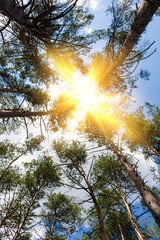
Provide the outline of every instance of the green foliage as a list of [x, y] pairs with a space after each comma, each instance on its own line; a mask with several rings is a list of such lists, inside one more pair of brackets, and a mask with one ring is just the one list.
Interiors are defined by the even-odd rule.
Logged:
[[[16, 167], [10, 167], [7, 171], [2, 178], [1, 180], [0, 178], [0, 192], [4, 192], [8, 190], [13, 190], [15, 188], [22, 182], [18, 167], [14, 166]], [[4, 171], [4, 167], [3, 169], [1, 165], [0, 166], [0, 173]]]
[[30, 136], [30, 138], [26, 140], [24, 144], [13, 144], [8, 141], [9, 140], [4, 140], [4, 141], [0, 143], [0, 158], [1, 162], [0, 164], [1, 170], [1, 174], [6, 170], [15, 162], [21, 157], [28, 154], [29, 153], [33, 154], [34, 151], [42, 149], [40, 145], [44, 138], [41, 136], [34, 137], [34, 138]]
[[115, 52], [118, 53], [125, 39], [132, 22], [133, 22], [134, 16], [135, 11], [134, 0], [130, 0], [124, 1], [119, 2], [118, 0], [113, 0], [111, 4], [106, 11], [108, 15], [110, 13], [112, 16], [112, 21], [110, 26], [107, 31], [108, 43], [106, 47], [114, 49]]
[[126, 132], [123, 135], [123, 137], [128, 144], [132, 151], [136, 150], [138, 147], [142, 147], [146, 157], [154, 153], [152, 152], [151, 151], [151, 146], [157, 150], [159, 153], [159, 149], [160, 129], [160, 112], [159, 108], [154, 105], [146, 104], [147, 108], [149, 109], [148, 114], [148, 118], [145, 116], [143, 107], [138, 108], [135, 112], [128, 114], [125, 115], [123, 119], [125, 124], [125, 128]]
[[144, 218], [140, 220], [140, 222], [144, 229], [145, 227], [146, 231], [146, 235], [145, 233], [144, 238], [148, 239], [159, 240], [160, 238], [160, 230], [156, 224], [155, 221], [153, 221], [150, 217], [146, 216], [147, 217], [142, 217]]
[[81, 209], [77, 204], [77, 203], [73, 197], [70, 197], [60, 193], [56, 194], [51, 192], [48, 196], [47, 202], [44, 204], [46, 208], [47, 214], [45, 220], [44, 218], [45, 225], [47, 229], [46, 235], [50, 235], [51, 230], [53, 222], [55, 219], [54, 228], [54, 233], [53, 231], [54, 237], [56, 233], [56, 235], [65, 239], [67, 238], [69, 234], [73, 233], [80, 224], [81, 223], [81, 219], [80, 215], [81, 213]]
[[[22, 11], [31, 24], [32, 25], [26, 27], [25, 30], [17, 26], [11, 19], [11, 24], [5, 28], [10, 32], [9, 37], [1, 43], [2, 48], [0, 62], [0, 93], [1, 97], [0, 104], [1, 110], [6, 111], [44, 111], [52, 106], [51, 99], [48, 93], [48, 87], [56, 81], [59, 81], [59, 76], [54, 68], [50, 67], [50, 57], [57, 55], [64, 57], [70, 52], [74, 57], [73, 59], [77, 67], [84, 69], [83, 61], [80, 57], [79, 51], [83, 49], [87, 50], [89, 45], [97, 40], [102, 33], [102, 31], [91, 34], [85, 34], [82, 29], [90, 24], [93, 18], [93, 14], [88, 14], [88, 10], [82, 6], [76, 6], [72, 9], [74, 1], [68, 1], [64, 4], [62, 4], [57, 1], [41, 1], [37, 3], [33, 1], [28, 2], [28, 7], [22, 5], [24, 5], [23, 1], [19, 1], [18, 6]], [[24, 119], [20, 119], [1, 120], [0, 131], [2, 133], [6, 131], [16, 130], [21, 124], [27, 126], [36, 119], [32, 116], [31, 121]], [[60, 121], [61, 117], [58, 116], [58, 111], [55, 115], [55, 109], [53, 109], [52, 119], [53, 129], [58, 127], [55, 122]], [[54, 10], [50, 12], [51, 5]], [[49, 10], [50, 14], [46, 14], [48, 8]], [[34, 28], [29, 30], [30, 26]], [[22, 33], [24, 30], [24, 36]], [[4, 40], [4, 34], [2, 38]]]
[[123, 167], [115, 155], [111, 155], [107, 154], [108, 155], [103, 155], [98, 158], [94, 165], [92, 175], [93, 181], [96, 182], [96, 187], [98, 191], [99, 188], [101, 192], [102, 188], [103, 185], [103, 189], [107, 189], [111, 184], [115, 185], [116, 183], [116, 178], [117, 176], [118, 180], [126, 190], [125, 189], [126, 194], [131, 192], [133, 193], [134, 192], [135, 193], [136, 191], [133, 185], [131, 180], [129, 178], [127, 173], [125, 172]]
[[25, 234], [21, 234], [21, 236], [16, 239], [20, 240], [30, 240], [31, 238], [31, 234], [27, 233], [23, 233]]
[[60, 161], [65, 162], [69, 162], [78, 163], [78, 162], [82, 164], [86, 162], [87, 154], [85, 149], [85, 145], [79, 144], [81, 143], [77, 141], [73, 141], [71, 142], [73, 143], [69, 144], [65, 141], [63, 139], [61, 140], [56, 142], [56, 141], [53, 142], [53, 146], [57, 154], [60, 159]]
[[52, 130], [56, 132], [57, 131], [60, 129], [65, 129], [67, 126], [68, 122], [73, 116], [73, 112], [76, 106], [76, 104], [71, 102], [69, 98], [66, 98], [66, 96], [61, 96], [53, 102], [52, 111], [52, 113], [50, 115], [50, 125]]
[[43, 188], [44, 186], [48, 188], [59, 186], [60, 174], [61, 176], [60, 170], [54, 163], [52, 159], [52, 157], [44, 155], [45, 156], [39, 156], [38, 159], [33, 159], [32, 162], [28, 163], [24, 163], [24, 166], [26, 170], [25, 182], [31, 193], [35, 191], [40, 184], [43, 183]]
[[[120, 236], [120, 232], [118, 224], [118, 220], [121, 227], [124, 235], [126, 239], [135, 239], [135, 234], [130, 220], [127, 212], [120, 192], [117, 183], [117, 179], [125, 194], [126, 200], [132, 194], [137, 193], [137, 190], [130, 179], [129, 179], [127, 174], [121, 164], [114, 155], [103, 155], [98, 157], [95, 162], [93, 168], [91, 175], [91, 179], [93, 186], [94, 191], [97, 196], [100, 207], [103, 214], [103, 218], [105, 226], [105, 230], [107, 235], [107, 239], [116, 239]], [[88, 212], [88, 218], [92, 227], [92, 231], [96, 231], [93, 235], [93, 239], [98, 239], [97, 234], [99, 233], [97, 224], [96, 215], [93, 207], [91, 207]]]

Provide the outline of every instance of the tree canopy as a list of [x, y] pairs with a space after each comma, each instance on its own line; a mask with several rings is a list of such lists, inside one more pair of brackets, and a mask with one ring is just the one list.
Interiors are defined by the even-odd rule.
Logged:
[[[90, 32], [89, 26], [94, 17], [90, 10], [90, 1], [70, 0], [63, 1], [53, 0], [0, 0], [0, 44], [1, 48], [0, 63], [0, 131], [2, 135], [0, 146], [0, 204], [0, 239], [44, 239], [48, 240], [73, 238], [102, 240], [117, 239], [156, 239], [160, 228], [160, 214], [158, 166], [160, 162], [160, 113], [159, 106], [146, 102], [145, 106], [140, 106], [135, 110], [130, 107], [133, 102], [133, 92], [139, 79], [149, 80], [150, 74], [147, 70], [137, 68], [142, 60], [150, 57], [156, 50], [151, 50], [154, 43], [147, 43], [143, 41], [142, 35], [154, 17], [159, 17], [160, 0], [144, 0], [137, 2], [133, 0], [111, 0], [106, 12], [110, 18], [110, 24], [104, 29], [98, 29]], [[135, 162], [135, 157], [138, 152], [146, 159], [152, 160], [156, 166], [154, 180], [157, 185], [152, 188], [150, 183], [146, 181], [139, 169], [139, 162]], [[94, 53], [94, 44], [100, 40], [106, 41], [103, 50]], [[71, 134], [76, 133], [78, 140], [67, 140], [62, 136], [69, 128]], [[148, 217], [152, 218], [150, 228], [145, 224]], [[57, 140], [57, 134], [61, 133], [61, 138]], [[21, 136], [20, 142], [16, 139]], [[51, 136], [50, 141], [47, 135]]]

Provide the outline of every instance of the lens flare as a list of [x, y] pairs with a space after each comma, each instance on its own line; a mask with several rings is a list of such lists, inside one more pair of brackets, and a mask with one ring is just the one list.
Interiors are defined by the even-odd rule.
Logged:
[[[96, 78], [94, 78], [95, 74], [91, 70], [87, 76], [83, 76], [80, 72], [76, 70], [76, 68], [73, 63], [73, 61], [69, 58], [64, 58], [62, 59], [58, 58], [54, 58], [53, 61], [54, 65], [58, 71], [62, 79], [63, 79], [62, 84], [65, 88], [65, 98], [70, 100], [70, 105], [75, 106], [72, 113], [72, 117], [68, 125], [70, 130], [70, 131], [74, 131], [78, 127], [79, 122], [84, 121], [87, 113], [90, 113], [101, 126], [103, 126], [104, 122], [108, 124], [114, 128], [119, 126], [119, 122], [117, 116], [117, 107], [120, 103], [120, 96], [112, 96], [101, 93], [98, 89], [97, 84], [98, 82]], [[65, 108], [65, 101], [64, 103], [63, 102]]]

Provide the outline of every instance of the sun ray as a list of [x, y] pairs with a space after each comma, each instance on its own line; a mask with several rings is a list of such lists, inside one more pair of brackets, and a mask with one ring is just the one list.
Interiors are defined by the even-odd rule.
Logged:
[[84, 121], [87, 113], [90, 113], [95, 119], [97, 123], [103, 127], [105, 121], [112, 128], [119, 128], [120, 122], [117, 116], [117, 107], [120, 103], [121, 99], [120, 95], [107, 95], [99, 91], [97, 86], [98, 80], [95, 76], [92, 66], [87, 76], [83, 76], [80, 72], [76, 70], [76, 68], [73, 63], [72, 59], [68, 57], [62, 59], [57, 57], [57, 58], [52, 59], [54, 64], [60, 75], [63, 80], [62, 83], [65, 87], [65, 93], [63, 93], [64, 98], [69, 99], [70, 105], [75, 105], [72, 115], [71, 119], [68, 124], [70, 131], [74, 131], [78, 126], [79, 122]]

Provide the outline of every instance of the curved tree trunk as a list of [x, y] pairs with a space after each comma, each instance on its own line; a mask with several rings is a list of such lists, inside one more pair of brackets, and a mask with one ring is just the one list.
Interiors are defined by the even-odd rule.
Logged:
[[142, 0], [142, 1], [139, 8], [135, 14], [135, 17], [130, 29], [124, 42], [122, 48], [115, 61], [109, 65], [109, 66], [106, 70], [106, 74], [109, 74], [116, 70], [117, 67], [121, 66], [127, 57], [128, 57], [141, 35], [142, 34], [155, 13], [160, 6], [160, 0]]

